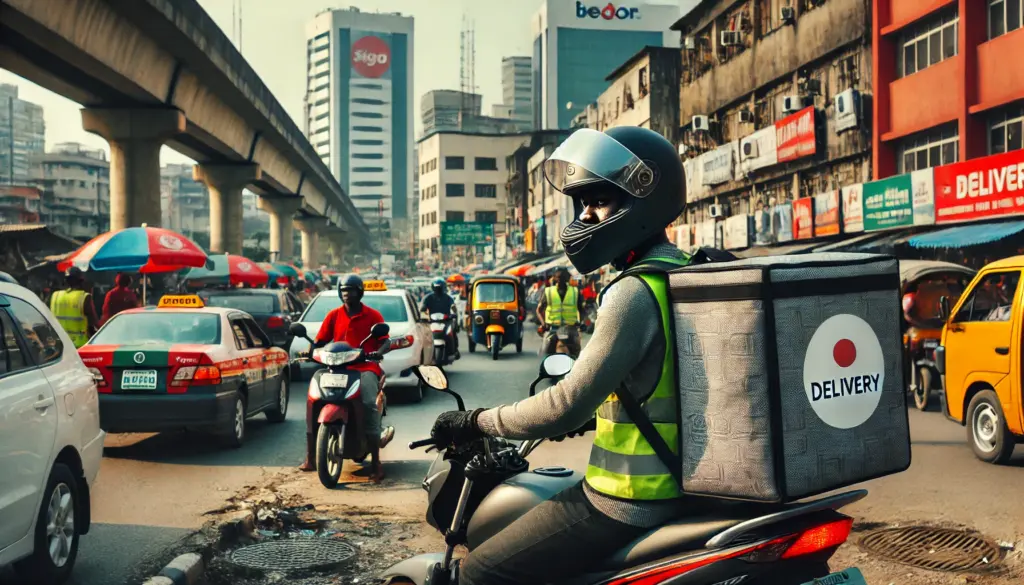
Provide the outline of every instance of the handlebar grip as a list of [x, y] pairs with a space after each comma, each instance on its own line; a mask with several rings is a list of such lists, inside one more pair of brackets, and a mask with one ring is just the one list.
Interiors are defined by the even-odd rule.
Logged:
[[408, 446], [410, 450], [411, 449], [415, 449], [427, 446], [431, 446], [435, 445], [435, 440], [432, 438], [428, 438], [410, 442]]

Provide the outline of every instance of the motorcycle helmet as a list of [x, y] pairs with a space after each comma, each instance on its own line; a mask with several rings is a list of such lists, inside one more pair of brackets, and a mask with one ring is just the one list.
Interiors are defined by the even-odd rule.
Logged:
[[[679, 216], [686, 203], [686, 189], [683, 167], [675, 147], [661, 135], [649, 129], [636, 127], [616, 127], [603, 132], [590, 129], [579, 129], [568, 137], [543, 164], [544, 176], [553, 187], [571, 198], [574, 206], [574, 219], [559, 235], [568, 258], [581, 274], [587, 274], [611, 262], [622, 259], [639, 246], [659, 234]], [[579, 195], [595, 189], [610, 189], [621, 195], [622, 203], [617, 211], [605, 220], [595, 224], [584, 223], [579, 219], [584, 208]]]
[[339, 279], [338, 290], [339, 297], [343, 298], [341, 293], [346, 290], [352, 291], [354, 290], [359, 292], [357, 301], [362, 299], [365, 290], [363, 281], [357, 274], [351, 274], [340, 280]]
[[431, 282], [431, 288], [434, 293], [440, 294], [445, 291], [445, 282], [442, 278], [438, 278]]

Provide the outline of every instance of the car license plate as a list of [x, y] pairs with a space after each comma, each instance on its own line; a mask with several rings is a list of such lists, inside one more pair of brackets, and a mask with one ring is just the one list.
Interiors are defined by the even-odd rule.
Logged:
[[157, 386], [157, 370], [127, 370], [122, 373], [121, 388], [125, 390], [155, 390]]
[[853, 567], [822, 577], [814, 579], [801, 585], [867, 585], [864, 577], [859, 569]]
[[320, 378], [319, 384], [323, 388], [347, 388], [349, 380], [349, 375], [345, 374], [323, 374]]
[[937, 347], [938, 345], [938, 340], [926, 340], [922, 346], [926, 349], [933, 349]]

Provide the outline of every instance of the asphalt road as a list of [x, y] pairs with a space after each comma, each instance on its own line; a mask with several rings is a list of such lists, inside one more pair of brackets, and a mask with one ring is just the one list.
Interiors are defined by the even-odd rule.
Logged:
[[[204, 523], [204, 512], [216, 509], [232, 494], [269, 476], [297, 465], [303, 456], [305, 384], [294, 383], [287, 421], [279, 425], [270, 425], [261, 417], [250, 421], [248, 440], [241, 450], [225, 450], [204, 436], [187, 434], [121, 435], [108, 437], [100, 475], [93, 496], [94, 523], [92, 532], [84, 538], [71, 585], [138, 585], [129, 580], [139, 566], [145, 565]], [[1024, 447], [1019, 449], [1012, 463], [998, 467], [977, 461], [966, 443], [964, 430], [935, 412], [910, 411], [913, 444], [913, 463], [908, 472], [866, 483], [871, 496], [849, 509], [862, 522], [896, 522], [945, 521], [976, 528], [996, 540], [1024, 541], [1024, 499], [1018, 496], [1024, 473]], [[529, 384], [537, 374], [539, 337], [529, 333], [523, 354], [516, 354], [513, 346], [505, 349], [497, 363], [482, 353], [468, 354], [448, 369], [451, 388], [463, 395], [468, 409], [511, 403], [527, 396]], [[386, 423], [396, 426], [396, 439], [384, 452], [389, 477], [418, 484], [431, 454], [408, 451], [407, 442], [426, 437], [437, 413], [455, 408], [455, 401], [447, 395], [430, 391], [420, 404], [406, 403], [397, 395], [391, 400]], [[590, 449], [587, 438], [542, 445], [531, 458], [534, 465], [561, 465], [583, 469]], [[19, 585], [17, 580], [0, 569], [0, 583]]]

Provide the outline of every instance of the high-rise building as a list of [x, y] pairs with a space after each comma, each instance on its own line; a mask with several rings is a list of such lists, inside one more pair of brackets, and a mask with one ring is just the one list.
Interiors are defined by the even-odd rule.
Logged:
[[0, 183], [13, 184], [25, 183], [31, 176], [32, 156], [44, 153], [45, 148], [45, 125], [43, 115], [44, 111], [42, 106], [19, 98], [19, 86], [8, 84], [0, 84]]
[[532, 101], [533, 97], [532, 86], [532, 59], [528, 56], [511, 56], [502, 59], [502, 106], [496, 106], [495, 115], [500, 107], [503, 114], [506, 108], [511, 108], [510, 118], [517, 122], [521, 130], [527, 130], [532, 127], [534, 120]]
[[32, 180], [40, 189], [42, 196], [41, 220], [63, 235], [78, 239], [87, 240], [109, 230], [109, 164], [105, 150], [89, 148], [77, 142], [59, 143], [49, 152], [31, 154], [30, 160]]
[[679, 46], [679, 34], [668, 29], [680, 16], [680, 4], [667, 5], [647, 4], [616, 5], [610, 2], [603, 6], [595, 0], [571, 2], [564, 0], [546, 0], [532, 20], [533, 50], [532, 62], [533, 120], [535, 127], [546, 129], [566, 129], [578, 114], [607, 88], [606, 78], [615, 66], [624, 62], [646, 46]]
[[422, 136], [426, 136], [436, 131], [458, 131], [460, 127], [460, 115], [465, 108], [467, 116], [474, 115], [479, 116], [482, 109], [482, 96], [478, 94], [467, 94], [458, 90], [431, 90], [424, 94], [421, 99]]
[[412, 228], [408, 218], [409, 201], [413, 188], [413, 125], [415, 112], [413, 94], [413, 18], [396, 13], [367, 12], [351, 9], [322, 11], [307, 26], [307, 52], [308, 60], [305, 128], [310, 142], [371, 226], [379, 225], [387, 231]]

